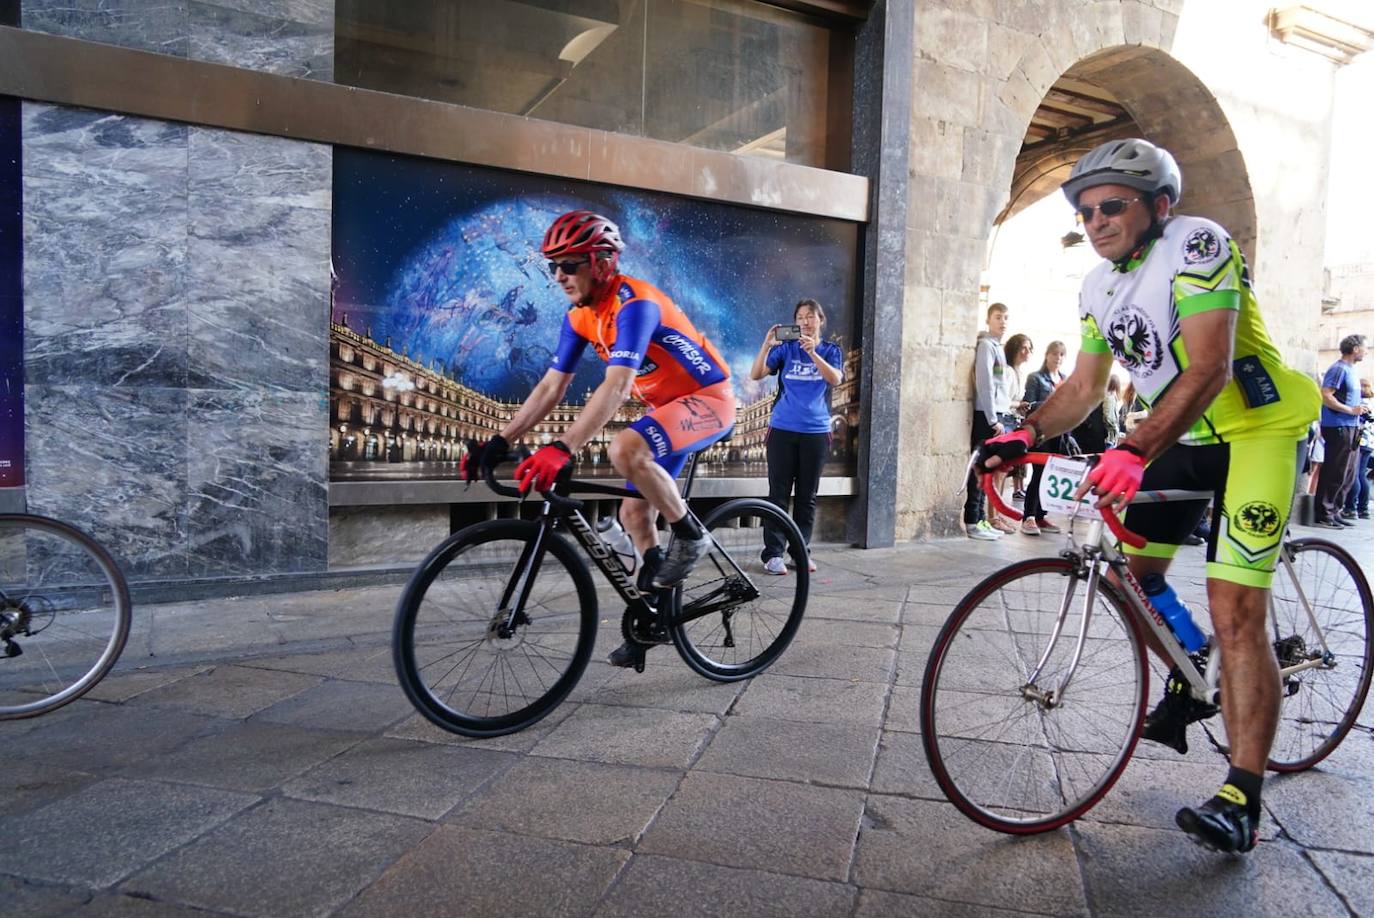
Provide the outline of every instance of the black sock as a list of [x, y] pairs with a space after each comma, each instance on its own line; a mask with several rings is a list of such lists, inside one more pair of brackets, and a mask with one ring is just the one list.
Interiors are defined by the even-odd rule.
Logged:
[[1229, 770], [1225, 783], [1232, 785], [1245, 794], [1247, 809], [1252, 820], [1257, 822], [1260, 814], [1260, 797], [1263, 779], [1261, 775], [1257, 774], [1232, 766]]
[[703, 533], [691, 513], [686, 513], [680, 520], [670, 523], [670, 528], [675, 536], [693, 540], [701, 538]]

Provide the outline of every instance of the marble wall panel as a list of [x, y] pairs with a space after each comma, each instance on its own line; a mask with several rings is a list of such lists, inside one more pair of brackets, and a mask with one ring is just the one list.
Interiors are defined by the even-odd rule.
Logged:
[[187, 25], [188, 3], [183, 0], [55, 0], [21, 0], [21, 26], [30, 30], [184, 57], [188, 49]]
[[330, 156], [327, 148], [258, 137], [197, 129], [192, 138], [189, 263], [191, 384], [198, 388], [275, 389], [326, 393], [330, 268]]
[[24, 269], [26, 378], [30, 384], [185, 386], [187, 358], [187, 309], [185, 297], [187, 129], [183, 125], [25, 102], [23, 119]]
[[27, 496], [30, 511], [65, 519], [89, 531], [115, 554], [130, 579], [181, 579], [187, 575], [186, 532], [187, 391], [183, 389], [155, 388], [27, 385], [25, 421]]
[[205, 3], [191, 1], [189, 11], [189, 56], [194, 59], [226, 64], [262, 72], [329, 81], [333, 79], [334, 30], [332, 1], [285, 3], [268, 0], [235, 2]]
[[327, 400], [305, 393], [236, 392], [191, 390], [188, 408], [188, 505], [187, 528], [190, 576], [225, 576], [324, 570], [328, 532], [326, 451], [321, 448], [321, 436], [327, 425]]

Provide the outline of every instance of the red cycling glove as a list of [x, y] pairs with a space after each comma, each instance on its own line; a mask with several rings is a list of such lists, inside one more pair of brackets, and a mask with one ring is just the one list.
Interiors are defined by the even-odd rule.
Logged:
[[1102, 497], [1097, 506], [1103, 507], [1114, 503], [1119, 511], [1133, 498], [1140, 488], [1146, 464], [1144, 457], [1129, 447], [1117, 447], [1102, 453], [1096, 465], [1087, 475], [1087, 483], [1093, 486], [1093, 491]]
[[531, 490], [545, 491], [551, 489], [559, 475], [572, 465], [572, 457], [570, 449], [559, 440], [540, 449], [517, 466], [515, 472], [515, 479], [517, 486], [522, 493], [527, 493]]
[[1019, 428], [1009, 433], [1005, 433], [986, 440], [977, 448], [976, 467], [981, 474], [990, 471], [986, 466], [986, 460], [997, 457], [1003, 464], [1025, 456], [1034, 444], [1034, 439], [1029, 429]]

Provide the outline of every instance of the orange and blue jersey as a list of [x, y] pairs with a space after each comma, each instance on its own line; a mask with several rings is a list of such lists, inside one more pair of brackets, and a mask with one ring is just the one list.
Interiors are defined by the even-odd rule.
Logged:
[[614, 278], [606, 295], [588, 306], [570, 309], [565, 317], [551, 367], [561, 372], [572, 373], [589, 343], [608, 365], [629, 367], [636, 370], [635, 395], [654, 408], [729, 379], [728, 366], [714, 347], [667, 295], [644, 280], [621, 275]]

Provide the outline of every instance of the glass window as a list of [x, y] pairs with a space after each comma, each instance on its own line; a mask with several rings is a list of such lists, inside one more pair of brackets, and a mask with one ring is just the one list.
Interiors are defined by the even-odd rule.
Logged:
[[[848, 112], [830, 96], [850, 93], [853, 73], [847, 72], [852, 33], [752, 0], [428, 0], [403, 4], [379, 4], [365, 0], [336, 0], [335, 80], [341, 83], [638, 136], [811, 165], [847, 168], [847, 157], [827, 148], [827, 112]], [[847, 137], [847, 124], [833, 134]]]

